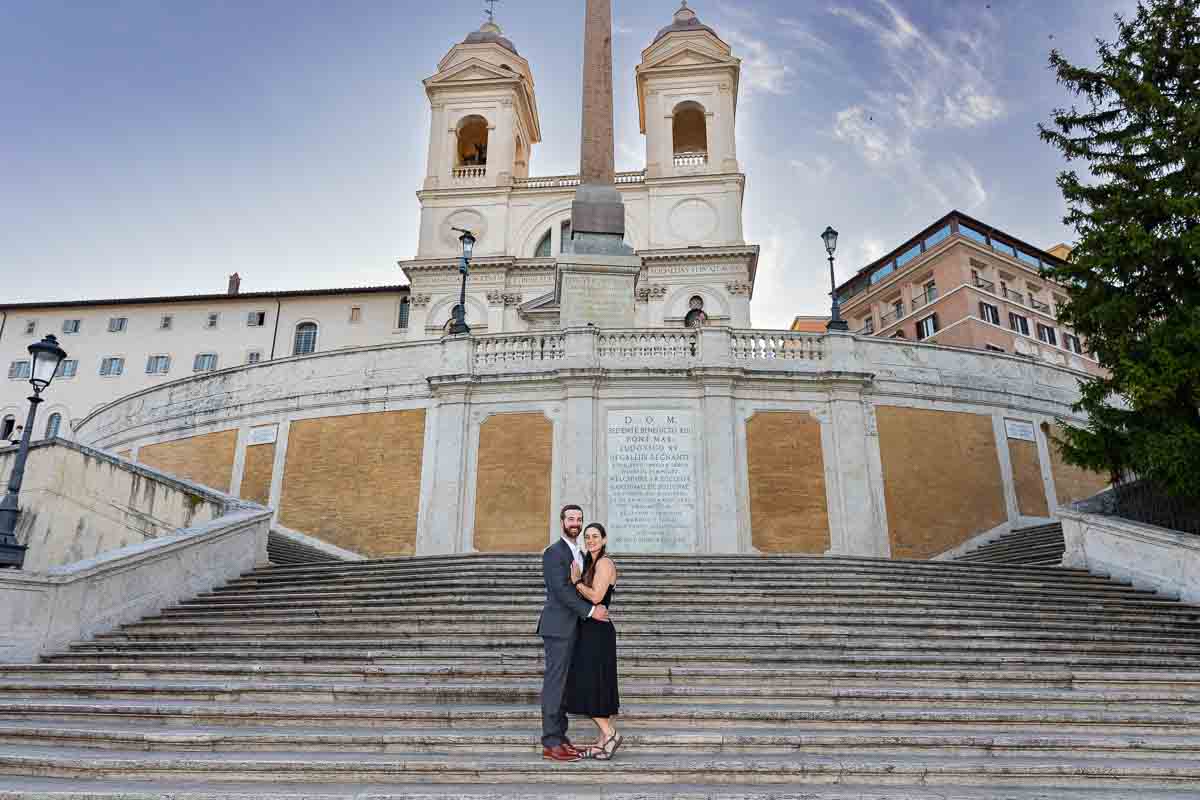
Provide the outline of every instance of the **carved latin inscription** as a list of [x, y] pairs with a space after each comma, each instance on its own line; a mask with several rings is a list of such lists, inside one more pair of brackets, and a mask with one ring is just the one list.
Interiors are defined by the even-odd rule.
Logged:
[[607, 420], [608, 494], [608, 531], [613, 552], [668, 553], [693, 552], [696, 546], [696, 488], [693, 441], [694, 429], [692, 412], [624, 412], [610, 411]]

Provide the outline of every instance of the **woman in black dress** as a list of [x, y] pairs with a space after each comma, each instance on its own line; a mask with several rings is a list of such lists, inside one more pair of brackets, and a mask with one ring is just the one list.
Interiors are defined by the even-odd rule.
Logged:
[[[624, 742], [610, 720], [619, 710], [615, 626], [610, 622], [587, 619], [582, 622], [574, 651], [566, 692], [567, 713], [590, 716], [601, 732], [597, 743], [584, 751], [586, 756], [604, 760], [610, 760]], [[589, 602], [610, 607], [617, 576], [615, 563], [606, 553], [606, 531], [600, 523], [590, 523], [582, 533], [586, 553], [582, 570], [577, 565], [572, 568], [572, 579], [578, 593]]]

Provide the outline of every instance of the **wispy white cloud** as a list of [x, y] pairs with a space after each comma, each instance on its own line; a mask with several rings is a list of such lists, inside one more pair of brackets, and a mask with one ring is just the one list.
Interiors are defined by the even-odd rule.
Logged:
[[894, 137], [887, 132], [882, 125], [875, 122], [872, 114], [862, 106], [855, 106], [836, 112], [833, 130], [834, 137], [855, 146], [864, 160], [876, 164], [883, 164], [899, 159], [911, 157], [913, 149], [911, 139], [906, 136]]
[[743, 92], [752, 93], [756, 92], [779, 95], [787, 93], [789, 77], [793, 74], [792, 67], [787, 64], [783, 53], [769, 45], [768, 41], [731, 29], [723, 32], [724, 38], [739, 51], [742, 59], [742, 74], [741, 85]]
[[623, 24], [620, 19], [614, 19], [613, 24], [613, 32], [618, 35], [630, 35], [635, 33], [635, 30], [627, 25]]

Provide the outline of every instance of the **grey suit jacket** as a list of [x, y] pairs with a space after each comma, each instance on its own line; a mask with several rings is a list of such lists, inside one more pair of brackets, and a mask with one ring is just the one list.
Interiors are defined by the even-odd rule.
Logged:
[[572, 635], [580, 620], [588, 617], [593, 605], [579, 596], [570, 580], [570, 572], [573, 556], [568, 544], [561, 538], [544, 550], [542, 556], [543, 577], [546, 591], [545, 603], [538, 622], [537, 633], [544, 637], [568, 637]]

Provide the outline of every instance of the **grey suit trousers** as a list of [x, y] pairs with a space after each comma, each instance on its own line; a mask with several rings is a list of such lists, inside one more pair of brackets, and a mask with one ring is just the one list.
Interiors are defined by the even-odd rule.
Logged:
[[543, 729], [542, 742], [544, 747], [554, 747], [565, 742], [568, 723], [565, 702], [565, 691], [575, 643], [578, 636], [577, 628], [568, 636], [543, 636], [545, 660], [542, 700]]

